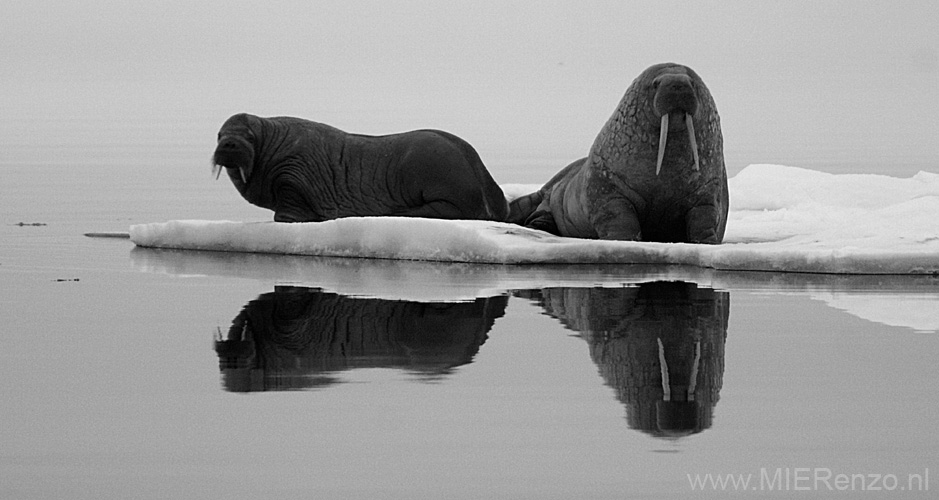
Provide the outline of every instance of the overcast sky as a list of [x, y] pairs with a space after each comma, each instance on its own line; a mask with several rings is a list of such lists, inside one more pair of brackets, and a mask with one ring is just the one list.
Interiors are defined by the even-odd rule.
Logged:
[[47, 120], [92, 118], [173, 123], [184, 134], [206, 133], [210, 141], [223, 119], [236, 111], [303, 116], [356, 132], [385, 133], [420, 127], [443, 128], [469, 139], [486, 157], [516, 156], [527, 150], [549, 157], [583, 155], [633, 78], [649, 65], [666, 60], [694, 67], [710, 87], [721, 115], [728, 150], [787, 148], [899, 148], [939, 156], [939, 5], [935, 0], [883, 1], [661, 2], [635, 1], [516, 2], [503, 0], [466, 2], [398, 1], [285, 2], [201, 1], [130, 2], [105, 0], [8, 2], [0, 19], [0, 112], [9, 119], [0, 132], [9, 136], [13, 121], [39, 117]]

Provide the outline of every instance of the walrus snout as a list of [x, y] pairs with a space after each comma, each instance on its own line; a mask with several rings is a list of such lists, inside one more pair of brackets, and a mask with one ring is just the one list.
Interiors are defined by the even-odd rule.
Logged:
[[238, 170], [242, 182], [246, 185], [251, 173], [254, 154], [254, 148], [248, 141], [241, 137], [230, 135], [219, 136], [217, 147], [213, 156], [213, 173], [218, 180], [222, 167], [230, 170]]
[[661, 116], [659, 143], [656, 167], [656, 176], [660, 173], [664, 156], [668, 133], [673, 128], [679, 128], [681, 124], [685, 124], [694, 160], [693, 169], [699, 171], [699, 160], [693, 122], [693, 117], [697, 111], [698, 103], [693, 83], [689, 75], [685, 74], [667, 73], [654, 79], [655, 93], [653, 104], [656, 113]]
[[668, 73], [660, 76], [652, 81], [657, 88], [653, 103], [656, 113], [660, 116], [671, 113], [696, 114], [698, 103], [694, 87], [691, 78], [685, 74]]

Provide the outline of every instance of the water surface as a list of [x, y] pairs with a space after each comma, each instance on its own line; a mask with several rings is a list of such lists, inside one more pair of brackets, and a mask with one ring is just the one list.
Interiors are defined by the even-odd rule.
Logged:
[[[4, 165], [0, 308], [5, 327], [2, 339], [0, 490], [8, 498], [216, 498], [249, 496], [299, 498], [675, 498], [725, 498], [724, 490], [695, 491], [688, 477], [697, 474], [750, 474], [768, 496], [789, 497], [805, 482], [783, 484], [784, 474], [894, 474], [905, 488], [909, 475], [935, 477], [939, 443], [933, 414], [939, 400], [928, 387], [938, 376], [939, 339], [933, 323], [876, 313], [937, 296], [936, 278], [719, 273], [698, 269], [603, 266], [507, 267], [138, 250], [125, 240], [88, 239], [81, 233], [182, 216], [241, 219], [266, 216], [236, 199], [230, 186], [208, 180], [206, 168], [191, 175], [181, 168], [141, 169], [137, 153], [114, 165]], [[928, 498], [931, 492], [897, 490], [900, 498]]]

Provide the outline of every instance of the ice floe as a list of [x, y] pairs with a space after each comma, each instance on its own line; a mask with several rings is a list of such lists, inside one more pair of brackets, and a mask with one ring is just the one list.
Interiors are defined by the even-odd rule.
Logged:
[[[681, 265], [726, 270], [774, 271], [847, 274], [939, 274], [939, 174], [921, 172], [910, 178], [865, 174], [831, 174], [794, 167], [758, 164], [748, 166], [729, 181], [731, 204], [725, 239], [722, 245], [709, 245], [598, 241], [556, 237], [546, 233], [504, 223], [388, 217], [347, 218], [317, 223], [293, 223], [180, 220], [131, 226], [131, 241], [143, 247], [277, 254], [500, 264], [636, 264]], [[536, 189], [538, 185], [507, 185], [503, 187], [509, 199]]]

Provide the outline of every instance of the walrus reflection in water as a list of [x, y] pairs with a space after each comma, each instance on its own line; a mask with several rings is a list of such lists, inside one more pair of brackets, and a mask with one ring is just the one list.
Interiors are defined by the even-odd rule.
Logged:
[[471, 362], [496, 320], [504, 314], [508, 296], [496, 296], [463, 303], [425, 303], [349, 297], [304, 287], [276, 287], [274, 292], [266, 293], [248, 303], [233, 321], [226, 338], [218, 338], [215, 345], [226, 390], [236, 392], [298, 389], [327, 386], [338, 382], [337, 372], [357, 368], [397, 368], [414, 373], [425, 379], [444, 377], [454, 368]]
[[213, 171], [217, 179], [223, 167], [241, 195], [250, 203], [274, 211], [274, 220], [281, 222], [313, 222], [353, 216], [397, 216], [452, 219], [476, 219], [504, 221], [508, 214], [508, 205], [501, 189], [492, 178], [473, 147], [457, 136], [438, 130], [420, 130], [384, 136], [371, 136], [347, 133], [328, 125], [293, 117], [264, 118], [244, 113], [231, 116], [218, 132], [218, 144], [213, 156]]
[[719, 399], [724, 365], [724, 347], [729, 314], [729, 294], [683, 282], [653, 282], [625, 288], [551, 288], [518, 293], [539, 302], [547, 314], [558, 319], [565, 327], [578, 332], [588, 343], [591, 356], [606, 383], [615, 390], [618, 399], [626, 406], [628, 426], [659, 437], [678, 437], [699, 432], [711, 426], [713, 409]]
[[692, 69], [668, 62], [650, 67], [632, 82], [616, 110], [599, 133], [587, 156], [565, 167], [538, 191], [512, 201], [510, 221], [562, 236], [582, 238], [718, 244], [722, 242], [725, 231], [729, 200], [719, 115], [710, 93], [701, 79]]

